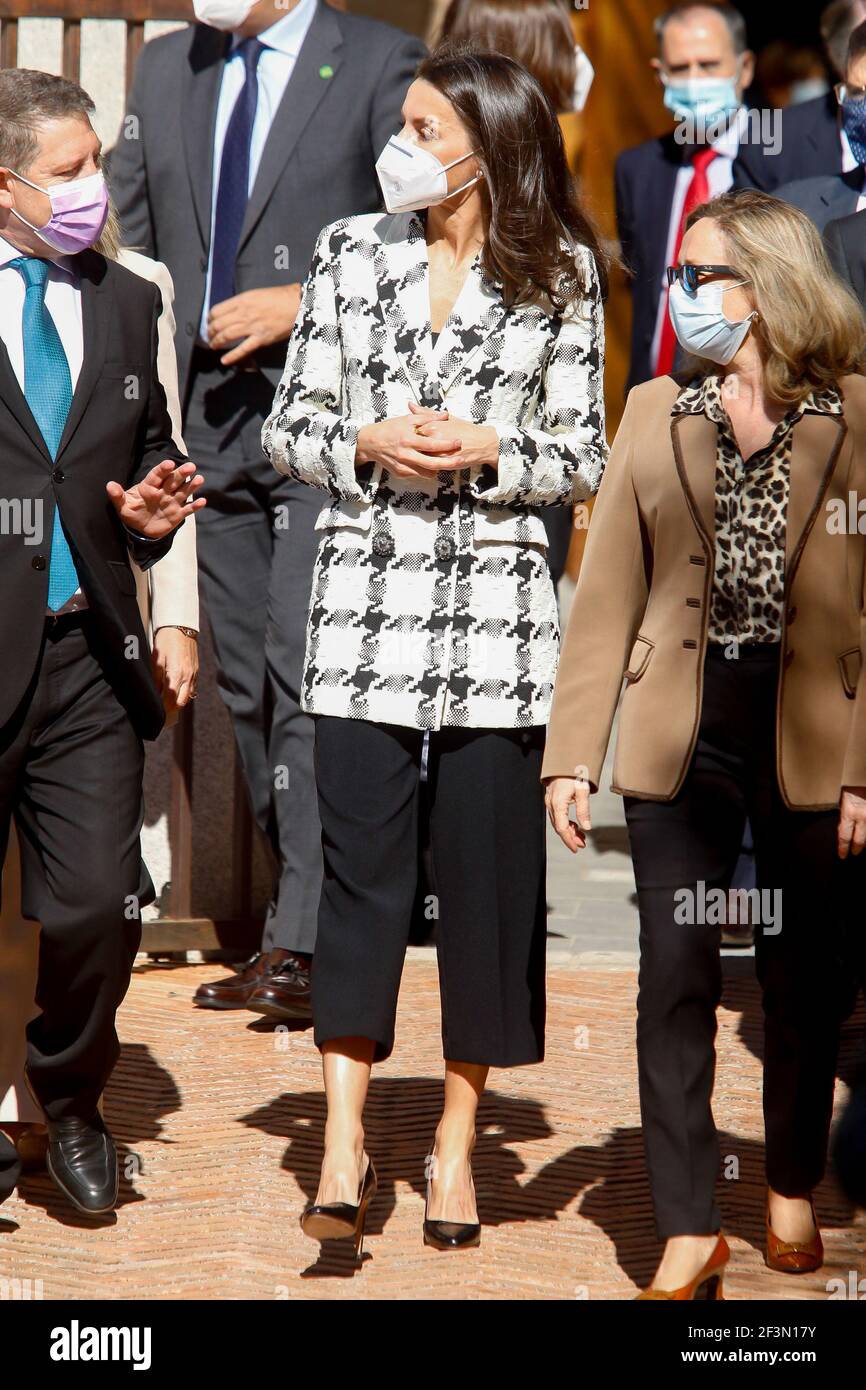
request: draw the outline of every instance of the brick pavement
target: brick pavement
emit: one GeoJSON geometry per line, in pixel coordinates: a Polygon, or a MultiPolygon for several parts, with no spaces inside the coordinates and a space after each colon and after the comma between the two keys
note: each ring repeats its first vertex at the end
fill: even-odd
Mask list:
{"type": "MultiPolygon", "coordinates": [[[[296,1218],[316,1183],[323,1115],[319,1062],[310,1034],[280,1032],[247,1014],[209,1014],[190,1008],[192,992],[215,968],[140,963],[119,1021],[124,1051],[107,1096],[106,1112],[132,1176],[124,1181],[117,1217],[105,1226],[69,1211],[45,1176],[26,1177],[19,1193],[0,1210],[0,1278],[41,1280],[44,1298],[375,1299],[629,1299],[651,1273],[657,1253],[643,1171],[633,1043],[635,976],[631,963],[604,970],[551,963],[548,1060],[543,1066],[496,1073],[482,1112],[475,1168],[483,1230],[481,1249],[453,1256],[422,1247],[423,1163],[434,1130],[441,1091],[437,986],[433,952],[417,949],[406,964],[395,1054],[375,1075],[367,1111],[368,1143],[380,1173],[380,1190],[370,1214],[365,1259],[359,1270],[344,1242],[324,1250],[302,1236],[296,1218]]],[[[866,1274],[866,1220],[854,1217],[829,1179],[817,1195],[827,1248],[827,1267],[818,1275],[795,1279],[767,1272],[761,1260],[763,1198],[759,1078],[759,1007],[749,961],[726,961],[726,988],[720,1023],[716,1116],[723,1135],[723,1153],[738,1157],[740,1178],[719,1185],[734,1256],[727,1295],[733,1299],[824,1299],[829,1278],[866,1274]]],[[[846,1030],[842,1075],[856,1054],[857,1026],[846,1030]]]]}

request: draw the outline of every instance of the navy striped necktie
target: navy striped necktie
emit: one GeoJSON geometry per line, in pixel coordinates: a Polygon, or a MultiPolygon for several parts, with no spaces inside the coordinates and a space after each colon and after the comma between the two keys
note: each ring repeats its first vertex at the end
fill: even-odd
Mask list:
{"type": "Polygon", "coordinates": [[[259,93],[257,67],[265,47],[255,38],[244,41],[239,48],[245,67],[245,81],[231,114],[226,133],[221,157],[213,234],[212,271],[209,308],[235,295],[235,263],[248,200],[251,144],[259,93]]]}

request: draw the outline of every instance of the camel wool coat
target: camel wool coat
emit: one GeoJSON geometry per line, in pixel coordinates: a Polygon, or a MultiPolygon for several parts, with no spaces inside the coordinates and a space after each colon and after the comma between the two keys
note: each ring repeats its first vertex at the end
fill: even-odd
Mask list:
{"type": "MultiPolygon", "coordinates": [[[[714,510],[717,426],[703,414],[670,414],[682,384],[668,375],[632,389],[598,494],[578,586],[562,650],[541,777],[580,775],[597,790],[623,680],[626,684],[620,717],[612,791],[648,800],[671,801],[682,787],[696,744],[702,704],[703,671],[714,569],[714,510]]],[[[846,375],[838,384],[844,407],[841,416],[806,412],[793,427],[785,553],[785,599],[777,703],[777,774],[782,797],[789,808],[820,810],[836,807],[842,786],[866,786],[866,685],[864,681],[864,567],[866,563],[866,378],[846,375]]]]}

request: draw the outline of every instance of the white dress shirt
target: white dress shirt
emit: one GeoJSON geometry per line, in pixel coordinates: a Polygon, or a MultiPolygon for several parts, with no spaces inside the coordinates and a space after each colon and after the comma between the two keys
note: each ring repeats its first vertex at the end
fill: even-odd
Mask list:
{"type": "MultiPolygon", "coordinates": [[[[675,263],[676,243],[686,197],[694,172],[691,162],[685,162],[677,173],[671,209],[666,247],[665,263],[659,287],[659,302],[650,358],[654,370],[657,360],[668,302],[666,270],[667,266],[675,263]]],[[[740,142],[748,124],[748,110],[741,106],[734,119],[718,139],[712,142],[718,156],[710,162],[707,170],[710,198],[730,190],[733,183],[733,164],[737,156],[740,142]]]]}
{"type": "MultiPolygon", "coordinates": [[[[301,0],[295,9],[257,36],[264,49],[257,68],[259,94],[251,139],[248,196],[252,191],[266,141],[275,115],[294,69],[302,45],[314,16],[318,0],[301,0]]],[[[207,344],[207,319],[210,306],[214,228],[223,147],[230,118],[245,81],[245,65],[237,50],[243,40],[236,34],[231,52],[224,62],[214,130],[210,245],[205,294],[200,327],[200,340],[207,344]]]]}
{"type": "MultiPolygon", "coordinates": [[[[45,304],[55,324],[68,362],[73,394],[81,371],[84,350],[81,294],[77,276],[68,268],[69,258],[58,255],[49,262],[49,272],[45,290],[45,304]]],[[[23,331],[23,312],[26,289],[24,280],[19,271],[8,264],[23,253],[0,237],[0,337],[7,351],[11,365],[23,393],[25,388],[25,373],[23,331]]],[[[84,592],[79,588],[58,612],[65,613],[88,607],[84,592]]],[[[44,538],[45,547],[50,547],[51,536],[44,538]]]]}

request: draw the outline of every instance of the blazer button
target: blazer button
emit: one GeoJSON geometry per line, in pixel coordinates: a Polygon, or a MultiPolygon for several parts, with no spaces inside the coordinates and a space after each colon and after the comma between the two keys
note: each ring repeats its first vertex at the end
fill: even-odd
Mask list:
{"type": "Polygon", "coordinates": [[[207,258],[203,256],[200,260],[200,268],[202,272],[206,272],[208,267],[208,262],[207,258]]]}
{"type": "Polygon", "coordinates": [[[185,329],[187,336],[191,337],[194,336],[195,331],[195,327],[193,323],[190,322],[185,325],[185,329]]]}
{"type": "Polygon", "coordinates": [[[53,470],[52,475],[53,480],[58,483],[62,483],[65,479],[65,474],[62,468],[57,467],[53,470]]]}
{"type": "Polygon", "coordinates": [[[45,556],[41,555],[35,555],[31,562],[33,569],[39,571],[43,571],[46,569],[47,561],[45,556]]]}
{"type": "Polygon", "coordinates": [[[446,537],[438,537],[434,544],[434,553],[437,559],[444,561],[453,559],[455,551],[454,541],[446,537]]]}
{"type": "Polygon", "coordinates": [[[391,536],[386,533],[380,532],[374,535],[372,542],[372,548],[375,553],[382,557],[388,557],[393,555],[395,551],[394,541],[391,536]]]}
{"type": "Polygon", "coordinates": [[[787,621],[790,623],[794,621],[797,615],[797,610],[796,606],[792,606],[787,613],[787,621]]]}

